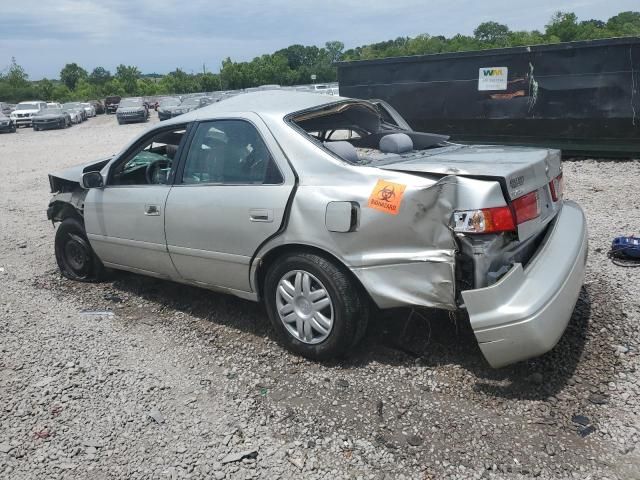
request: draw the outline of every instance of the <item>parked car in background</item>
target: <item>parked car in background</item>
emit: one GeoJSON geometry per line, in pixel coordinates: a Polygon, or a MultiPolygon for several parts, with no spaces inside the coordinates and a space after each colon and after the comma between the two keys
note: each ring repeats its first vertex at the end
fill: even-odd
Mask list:
{"type": "Polygon", "coordinates": [[[89,103],[93,106],[96,114],[104,114],[105,112],[104,104],[101,101],[97,100],[91,100],[89,103]]]}
{"type": "Polygon", "coordinates": [[[62,108],[61,104],[56,102],[48,102],[46,105],[47,108],[55,108],[59,109],[62,108]]]}
{"type": "Polygon", "coordinates": [[[180,98],[174,97],[168,97],[160,100],[159,105],[157,109],[158,115],[159,120],[166,120],[172,117],[172,110],[179,106],[181,102],[180,98]]]}
{"type": "Polygon", "coordinates": [[[163,118],[160,119],[166,119],[175,117],[203,107],[214,102],[210,97],[198,96],[194,96],[192,97],[188,97],[182,100],[180,104],[176,106],[169,106],[165,108],[164,107],[163,118]]]}
{"type": "Polygon", "coordinates": [[[95,109],[91,103],[87,102],[82,102],[81,105],[84,109],[87,115],[87,117],[95,117],[96,113],[95,109]]]}
{"type": "Polygon", "coordinates": [[[76,124],[84,122],[84,117],[86,113],[83,108],[80,107],[74,102],[63,103],[62,108],[63,110],[69,113],[72,123],[76,124]]]}
{"type": "Polygon", "coordinates": [[[16,110],[9,115],[17,127],[24,126],[31,126],[32,122],[32,117],[44,109],[46,109],[46,102],[40,101],[24,101],[26,102],[21,102],[16,106],[16,110]]]}
{"type": "Polygon", "coordinates": [[[82,103],[78,102],[68,102],[64,104],[63,103],[63,107],[68,108],[74,108],[80,112],[83,121],[87,120],[88,116],[86,111],[82,103]]]}
{"type": "Polygon", "coordinates": [[[10,104],[4,102],[0,102],[0,113],[9,116],[13,110],[14,110],[10,104]]]}
{"type": "Polygon", "coordinates": [[[33,130],[37,131],[49,129],[58,129],[70,127],[72,123],[70,114],[62,108],[47,108],[32,117],[33,130]]]}
{"type": "Polygon", "coordinates": [[[67,105],[66,103],[62,105],[62,109],[66,112],[68,113],[71,118],[71,123],[75,124],[82,123],[82,115],[84,112],[84,110],[81,111],[79,108],[66,106],[67,105]]]}
{"type": "Polygon", "coordinates": [[[14,122],[11,118],[0,111],[0,132],[5,133],[12,132],[16,132],[17,127],[16,126],[14,122]]]}
{"type": "Polygon", "coordinates": [[[110,96],[106,98],[104,103],[106,115],[107,114],[114,114],[118,108],[119,104],[120,104],[121,98],[120,96],[110,96]]]}
{"type": "Polygon", "coordinates": [[[146,122],[149,117],[149,111],[145,103],[142,98],[126,98],[121,100],[116,113],[117,120],[119,124],[139,122],[146,122]]]}
{"type": "Polygon", "coordinates": [[[106,266],[202,286],[263,303],[278,337],[289,350],[312,359],[326,359],[350,352],[365,333],[371,308],[438,309],[468,315],[480,349],[491,366],[499,367],[546,353],[557,343],[566,328],[583,285],[587,256],[587,227],[584,213],[576,203],[563,200],[561,155],[559,150],[451,144],[446,136],[413,131],[386,109],[386,103],[283,90],[240,95],[162,123],[141,134],[115,157],[48,176],[53,195],[46,214],[49,220],[60,223],[55,236],[55,256],[63,276],[87,282],[97,279],[106,266]]]}

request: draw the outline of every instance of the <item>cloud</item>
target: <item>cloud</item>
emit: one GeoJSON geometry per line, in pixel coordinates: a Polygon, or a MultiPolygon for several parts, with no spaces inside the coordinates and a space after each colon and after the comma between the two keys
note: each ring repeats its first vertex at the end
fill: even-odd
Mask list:
{"type": "Polygon", "coordinates": [[[188,0],[20,0],[3,2],[0,18],[0,72],[14,55],[33,78],[56,77],[64,64],[75,61],[88,69],[100,65],[113,70],[118,63],[136,64],[145,72],[167,72],[178,66],[188,71],[201,69],[204,62],[215,72],[223,58],[229,56],[236,60],[246,60],[295,43],[321,45],[330,40],[341,40],[349,47],[423,33],[437,35],[470,34],[479,23],[490,20],[506,23],[513,29],[543,29],[554,10],[575,11],[580,18],[607,18],[621,11],[637,9],[637,0],[566,0],[559,7],[557,0],[539,0],[533,3],[515,5],[512,0],[396,0],[387,2],[354,0],[235,0],[188,0]]]}

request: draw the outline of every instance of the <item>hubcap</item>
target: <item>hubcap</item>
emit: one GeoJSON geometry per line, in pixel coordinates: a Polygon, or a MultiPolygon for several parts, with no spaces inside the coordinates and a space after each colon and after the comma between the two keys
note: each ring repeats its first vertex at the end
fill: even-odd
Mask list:
{"type": "Polygon", "coordinates": [[[313,275],[305,271],[295,270],[284,275],[279,282],[276,294],[276,304],[280,320],[291,335],[300,341],[307,344],[317,344],[325,341],[331,332],[334,321],[334,310],[332,302],[323,284],[313,275]]]}

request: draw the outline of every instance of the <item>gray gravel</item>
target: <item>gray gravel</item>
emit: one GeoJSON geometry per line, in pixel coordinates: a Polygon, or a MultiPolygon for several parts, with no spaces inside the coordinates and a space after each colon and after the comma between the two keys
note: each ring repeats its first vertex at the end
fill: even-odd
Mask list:
{"type": "Polygon", "coordinates": [[[590,257],[586,284],[566,335],[552,352],[538,359],[499,370],[488,368],[464,319],[429,312],[410,318],[402,311],[388,312],[376,320],[360,348],[346,361],[318,364],[289,355],[275,343],[263,310],[252,303],[198,289],[120,272],[101,284],[78,284],[59,277],[53,255],[54,230],[44,214],[49,197],[46,173],[110,154],[147,127],[142,125],[117,126],[114,116],[103,116],[67,130],[0,135],[0,163],[3,173],[0,189],[0,479],[215,478],[437,479],[442,478],[640,478],[639,271],[612,266],[606,255],[612,237],[619,234],[640,234],[640,202],[636,199],[640,162],[565,161],[566,194],[586,208],[590,230],[590,257]]]}

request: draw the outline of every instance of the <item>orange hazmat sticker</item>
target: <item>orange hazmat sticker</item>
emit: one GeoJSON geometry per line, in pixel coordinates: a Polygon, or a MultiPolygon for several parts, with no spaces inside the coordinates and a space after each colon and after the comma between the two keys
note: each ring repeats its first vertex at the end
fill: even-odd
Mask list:
{"type": "Polygon", "coordinates": [[[406,188],[406,185],[391,182],[383,180],[378,180],[368,200],[368,207],[393,215],[397,215],[399,211],[403,195],[406,188]]]}

